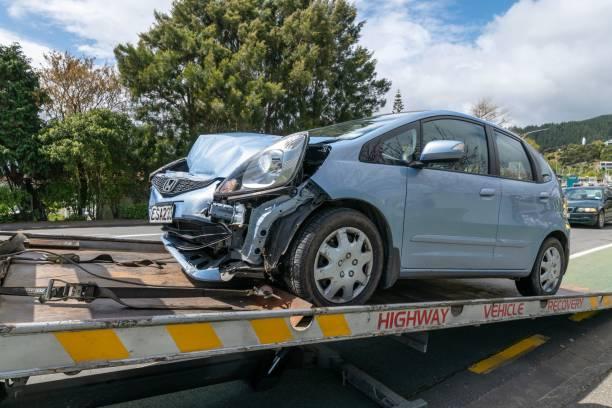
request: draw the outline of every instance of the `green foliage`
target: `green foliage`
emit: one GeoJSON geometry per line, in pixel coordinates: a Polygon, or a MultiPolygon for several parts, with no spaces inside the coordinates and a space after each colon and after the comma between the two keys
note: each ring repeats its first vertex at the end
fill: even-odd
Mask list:
{"type": "Polygon", "coordinates": [[[27,200],[28,195],[24,191],[17,189],[12,189],[6,185],[0,185],[0,222],[7,222],[17,220],[17,210],[22,206],[24,201],[27,200]]]}
{"type": "Polygon", "coordinates": [[[604,141],[612,139],[612,115],[605,115],[581,121],[575,121],[559,123],[549,123],[538,126],[530,126],[523,128],[515,128],[512,130],[519,134],[523,134],[530,131],[547,128],[548,130],[536,133],[530,136],[541,146],[543,150],[548,150],[571,144],[581,144],[582,138],[586,138],[587,144],[597,140],[604,141]]]}
{"type": "Polygon", "coordinates": [[[48,214],[48,216],[47,220],[49,221],[56,222],[60,222],[65,220],[65,218],[62,214],[58,213],[54,213],[52,212],[48,214]]]}
{"type": "Polygon", "coordinates": [[[589,163],[600,160],[602,150],[603,150],[604,145],[601,141],[583,145],[571,144],[566,146],[559,151],[559,161],[561,165],[567,166],[585,162],[589,163]]]}
{"type": "Polygon", "coordinates": [[[600,154],[600,160],[603,161],[612,161],[612,144],[603,147],[600,154]]]}
{"type": "Polygon", "coordinates": [[[392,111],[392,113],[398,113],[403,111],[404,107],[402,98],[400,90],[398,89],[395,95],[394,100],[392,111]]]}
{"type": "Polygon", "coordinates": [[[358,44],[362,23],[356,23],[356,8],[346,0],[282,0],[274,1],[252,0],[177,0],[169,15],[156,13],[156,22],[148,32],[141,34],[138,44],[121,44],[114,50],[122,79],[136,101],[138,118],[154,126],[155,132],[172,140],[166,144],[182,153],[198,134],[235,130],[263,131],[269,133],[286,133],[370,115],[385,103],[384,97],[390,86],[389,80],[377,79],[372,53],[358,44]]]}
{"type": "Polygon", "coordinates": [[[40,106],[44,96],[40,89],[38,76],[23,53],[21,48],[17,43],[9,46],[0,46],[0,171],[13,189],[21,189],[29,193],[36,210],[40,211],[38,197],[31,179],[45,170],[45,164],[38,153],[38,145],[36,136],[41,126],[39,115],[40,106]]]}
{"type": "Polygon", "coordinates": [[[582,177],[588,177],[588,176],[601,178],[604,174],[599,165],[599,161],[610,161],[612,158],[612,146],[606,146],[600,141],[596,141],[587,145],[571,144],[563,147],[557,150],[550,150],[544,154],[546,159],[558,175],[574,175],[582,177]]]}
{"type": "Polygon", "coordinates": [[[82,209],[87,209],[91,215],[95,214],[95,209],[101,209],[105,205],[109,205],[113,211],[113,215],[117,216],[119,202],[122,198],[142,189],[139,184],[146,184],[143,167],[143,160],[138,156],[141,143],[139,130],[126,115],[104,110],[94,110],[68,116],[64,121],[51,123],[40,135],[41,149],[45,157],[52,163],[62,165],[63,175],[56,180],[57,189],[49,194],[55,197],[55,201],[64,203],[74,209],[77,214],[83,215],[82,209]]]}
{"type": "Polygon", "coordinates": [[[148,203],[136,203],[132,204],[127,205],[125,204],[119,206],[119,218],[124,219],[141,219],[143,220],[148,218],[148,203]]]}

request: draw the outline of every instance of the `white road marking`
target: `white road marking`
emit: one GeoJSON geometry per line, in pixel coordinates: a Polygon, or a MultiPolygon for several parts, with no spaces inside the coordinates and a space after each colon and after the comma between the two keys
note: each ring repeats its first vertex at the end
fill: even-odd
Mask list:
{"type": "Polygon", "coordinates": [[[608,244],[583,251],[570,255],[570,259],[574,259],[599,251],[609,248],[612,248],[612,243],[608,244]]]}
{"type": "Polygon", "coordinates": [[[147,234],[139,234],[121,235],[116,235],[113,237],[118,238],[123,238],[134,237],[153,236],[159,236],[162,234],[160,233],[151,233],[147,234]]]}

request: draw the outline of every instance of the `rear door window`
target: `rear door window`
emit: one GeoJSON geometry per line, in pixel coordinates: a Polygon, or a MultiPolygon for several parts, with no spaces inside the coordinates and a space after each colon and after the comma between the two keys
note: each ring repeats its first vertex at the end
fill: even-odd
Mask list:
{"type": "Polygon", "coordinates": [[[494,133],[497,145],[499,156],[500,176],[513,179],[527,181],[533,181],[532,167],[524,147],[520,141],[516,139],[495,130],[494,133]]]}
{"type": "Polygon", "coordinates": [[[430,163],[425,167],[432,168],[478,174],[488,174],[488,170],[489,156],[485,128],[481,125],[461,120],[451,119],[440,119],[424,122],[422,126],[423,136],[423,146],[432,141],[439,140],[454,140],[464,142],[466,150],[466,156],[461,160],[445,163],[430,163]]]}

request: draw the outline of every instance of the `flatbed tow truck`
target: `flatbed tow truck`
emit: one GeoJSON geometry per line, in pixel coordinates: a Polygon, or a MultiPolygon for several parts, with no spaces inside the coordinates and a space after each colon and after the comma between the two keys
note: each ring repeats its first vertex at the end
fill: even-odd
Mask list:
{"type": "MultiPolygon", "coordinates": [[[[59,236],[54,237],[29,234],[26,243],[29,249],[21,254],[1,258],[0,267],[0,343],[0,379],[5,401],[25,404],[28,400],[28,378],[54,373],[74,374],[82,371],[119,366],[140,366],[129,373],[145,377],[154,365],[159,372],[174,373],[177,367],[187,368],[206,363],[212,368],[208,381],[213,382],[243,376],[248,366],[259,379],[269,376],[280,368],[290,349],[315,350],[319,363],[338,368],[345,381],[364,392],[381,406],[424,407],[425,400],[407,401],[359,369],[345,362],[323,345],[327,342],[382,336],[398,336],[408,345],[424,352],[427,347],[427,332],[463,326],[474,326],[566,314],[590,312],[612,308],[612,292],[596,292],[562,288],[556,296],[518,297],[516,292],[468,280],[405,281],[386,291],[379,291],[366,306],[314,308],[307,302],[277,288],[205,289],[197,296],[183,297],[175,291],[195,287],[158,242],[59,236]],[[171,287],[176,294],[166,299],[163,292],[171,287]],[[144,295],[136,294],[143,289],[150,290],[144,295]],[[10,290],[22,292],[17,297],[10,290]]],[[[101,380],[122,379],[122,373],[99,374],[101,380]]]]}

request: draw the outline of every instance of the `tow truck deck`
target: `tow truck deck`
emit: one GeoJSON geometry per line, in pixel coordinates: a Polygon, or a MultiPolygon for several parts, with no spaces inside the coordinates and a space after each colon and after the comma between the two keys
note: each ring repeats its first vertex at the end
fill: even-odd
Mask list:
{"type": "MultiPolygon", "coordinates": [[[[391,289],[377,293],[367,306],[314,308],[308,303],[276,288],[277,299],[253,296],[170,299],[159,298],[129,300],[130,304],[142,307],[148,305],[168,307],[164,310],[129,309],[109,299],[99,299],[89,303],[72,301],[42,303],[31,297],[0,296],[0,380],[13,381],[31,376],[59,372],[72,372],[96,368],[202,358],[259,350],[275,350],[342,340],[411,333],[581,312],[587,312],[612,308],[612,292],[595,292],[575,287],[563,287],[556,296],[519,298],[511,281],[487,280],[417,280],[400,282],[391,289]]],[[[84,267],[100,276],[153,285],[176,286],[194,286],[159,245],[131,240],[112,240],[58,237],[37,242],[62,254],[77,253],[82,260],[91,259],[103,253],[110,255],[116,263],[85,263],[84,267]],[[165,260],[165,265],[142,266],[142,262],[127,267],[124,262],[165,260]]],[[[45,287],[51,278],[83,283],[92,282],[108,287],[124,285],[94,277],[74,265],[21,261],[12,262],[6,269],[1,284],[5,287],[45,287]]],[[[34,244],[38,238],[29,236],[34,244]]]]}

